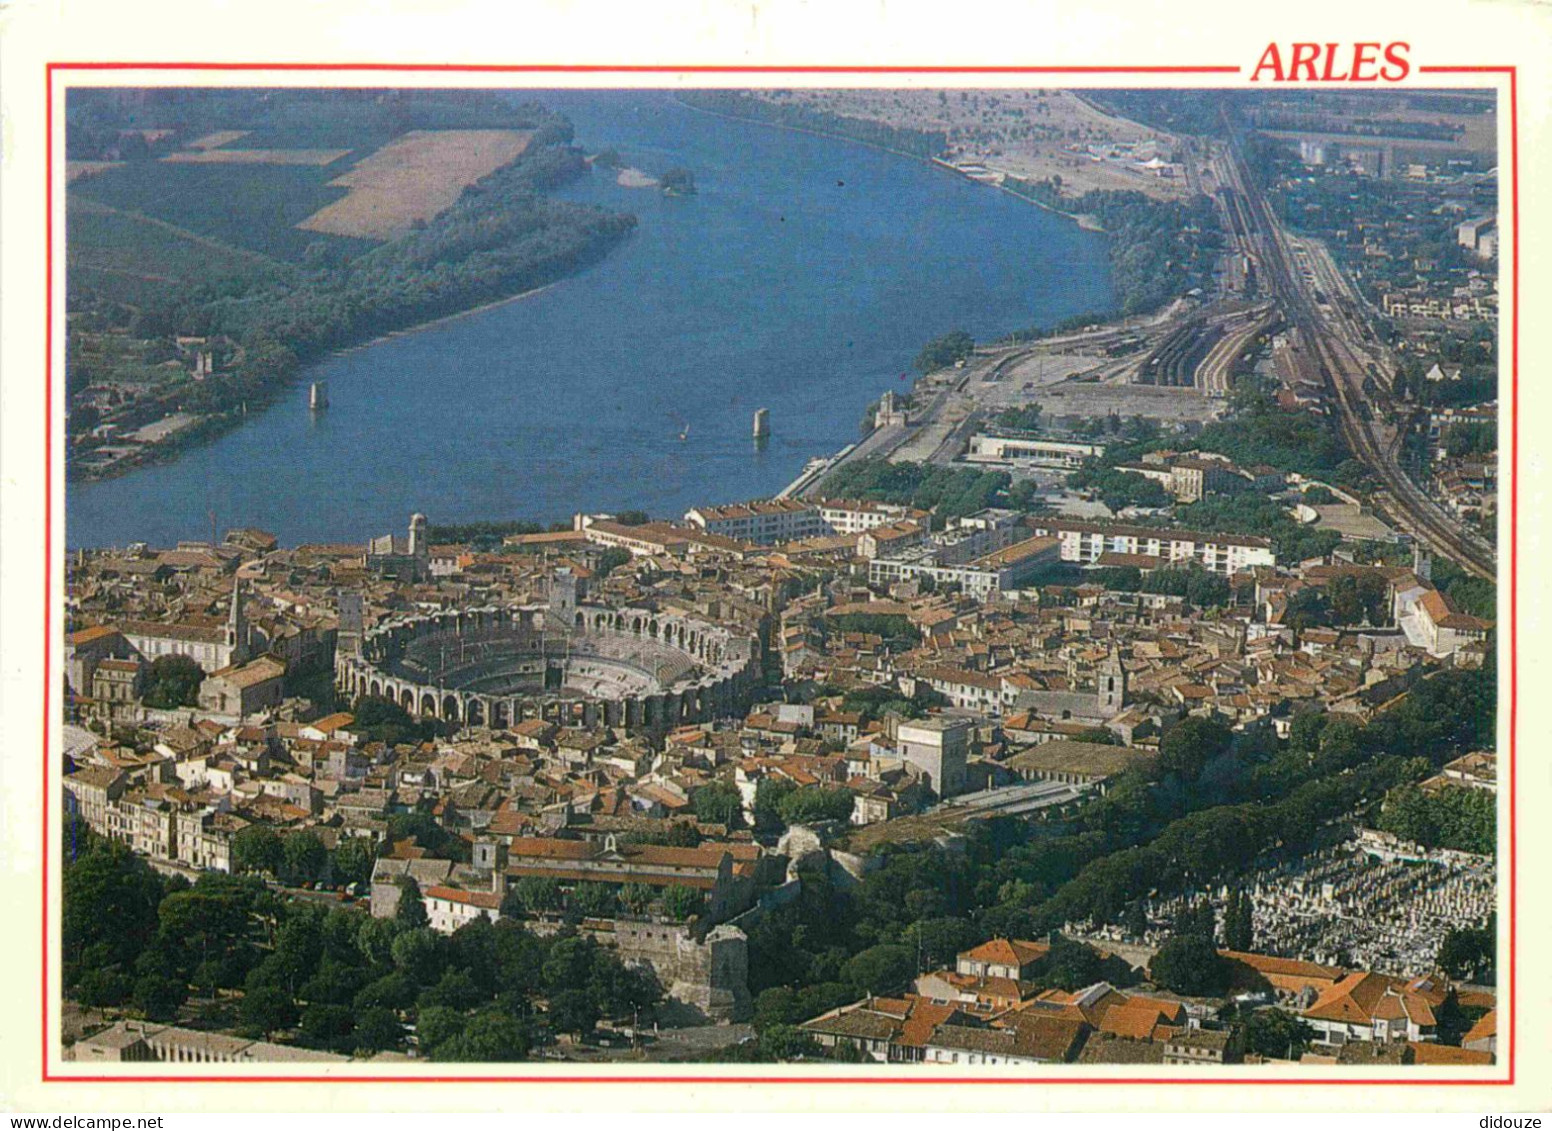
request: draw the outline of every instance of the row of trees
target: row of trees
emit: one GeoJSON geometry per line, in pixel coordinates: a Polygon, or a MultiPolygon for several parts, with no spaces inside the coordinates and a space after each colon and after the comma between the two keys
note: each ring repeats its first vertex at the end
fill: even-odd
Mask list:
{"type": "Polygon", "coordinates": [[[1173,501],[1173,495],[1159,482],[1142,475],[1104,466],[1087,466],[1072,473],[1068,478],[1068,485],[1076,489],[1095,493],[1112,512],[1128,506],[1158,508],[1169,506],[1173,501]]]}
{"type": "Polygon", "coordinates": [[[1229,580],[1193,564],[1188,566],[1153,570],[1145,578],[1137,567],[1129,566],[1110,567],[1082,572],[1074,580],[1085,584],[1093,583],[1115,592],[1139,592],[1182,596],[1191,605],[1198,608],[1222,607],[1228,604],[1233,596],[1229,580]]]}
{"type": "MultiPolygon", "coordinates": [[[[639,915],[654,913],[682,921],[700,913],[704,906],[704,897],[697,889],[684,885],[672,885],[661,889],[649,885],[632,883],[580,882],[565,890],[552,878],[528,875],[510,887],[501,904],[500,915],[514,919],[561,915],[575,922],[584,917],[606,918],[625,913],[639,915]]],[[[422,925],[426,919],[420,891],[413,879],[406,879],[398,903],[398,919],[411,925],[422,925]]]]}
{"type": "Polygon", "coordinates": [[[901,504],[934,511],[941,518],[959,517],[993,506],[1012,481],[1006,472],[981,471],[971,468],[936,467],[908,462],[893,463],[882,459],[869,459],[845,465],[825,478],[823,490],[832,496],[851,497],[901,504]]]}
{"type": "Polygon", "coordinates": [[[251,873],[270,876],[291,887],[320,882],[343,884],[365,883],[370,880],[377,853],[371,841],[356,837],[341,837],[332,852],[313,830],[299,830],[282,833],[264,825],[251,825],[237,832],[232,841],[232,871],[241,874],[251,873]]]}
{"type": "Polygon", "coordinates": [[[1214,264],[1223,247],[1223,235],[1214,201],[1200,193],[1186,201],[1159,201],[1137,191],[1093,190],[1075,198],[1064,195],[1058,181],[1035,182],[1008,176],[1002,185],[1012,192],[1064,212],[1093,216],[1109,237],[1112,282],[1123,316],[1153,311],[1193,289],[1212,286],[1214,264]]]}
{"type": "Polygon", "coordinates": [[[835,114],[801,105],[776,103],[763,98],[732,91],[697,90],[679,92],[677,97],[687,105],[710,112],[813,132],[829,134],[925,158],[936,156],[948,147],[946,132],[918,130],[835,114]]]}
{"type": "Polygon", "coordinates": [[[1385,799],[1377,824],[1380,829],[1430,848],[1443,848],[1484,855],[1494,854],[1496,847],[1496,798],[1492,793],[1463,787],[1445,787],[1430,792],[1409,784],[1392,792],[1385,799]]]}
{"type": "Polygon", "coordinates": [[[1189,529],[1253,535],[1269,539],[1280,560],[1294,562],[1327,556],[1342,539],[1335,531],[1302,525],[1291,517],[1282,505],[1265,496],[1247,493],[1229,496],[1212,495],[1176,511],[1176,521],[1189,529]]]}
{"type": "Polygon", "coordinates": [[[966,360],[973,354],[975,343],[971,335],[963,330],[955,330],[933,339],[924,346],[913,361],[913,366],[920,374],[928,374],[966,360]]]}
{"type": "MultiPolygon", "coordinates": [[[[853,794],[844,786],[801,785],[787,778],[767,777],[757,785],[753,813],[756,825],[768,829],[824,821],[848,821],[853,809],[853,794]]],[[[737,787],[730,782],[716,781],[700,787],[691,794],[690,801],[698,819],[734,828],[743,823],[743,799],[737,787]]]]}

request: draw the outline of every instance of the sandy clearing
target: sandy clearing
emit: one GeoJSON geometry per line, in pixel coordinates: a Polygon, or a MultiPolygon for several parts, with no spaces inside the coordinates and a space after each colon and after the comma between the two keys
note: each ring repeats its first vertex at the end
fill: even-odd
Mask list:
{"type": "Polygon", "coordinates": [[[618,186],[628,188],[650,188],[659,186],[660,181],[636,168],[624,168],[618,174],[616,180],[618,186]]]}
{"type": "Polygon", "coordinates": [[[412,131],[369,156],[329,184],[351,189],[348,196],[323,208],[296,226],[303,230],[368,239],[390,238],[410,230],[414,222],[432,219],[457,201],[464,188],[514,160],[525,150],[532,136],[530,131],[501,130],[412,131]]]}
{"type": "Polygon", "coordinates": [[[259,164],[305,166],[325,166],[351,153],[349,149],[245,150],[208,149],[173,153],[161,159],[165,162],[201,164],[259,164]]]}
{"type": "Polygon", "coordinates": [[[188,142],[185,148],[196,150],[207,150],[219,148],[248,135],[252,131],[242,130],[223,130],[213,132],[188,142]]]}
{"type": "Polygon", "coordinates": [[[1036,182],[1060,175],[1064,195],[1077,196],[1091,189],[1140,191],[1159,199],[1178,199],[1191,193],[1188,182],[1145,175],[1114,162],[1093,161],[1082,149],[1088,144],[1134,145],[1152,142],[1168,153],[1179,145],[1174,136],[1121,117],[1106,114],[1071,90],[1011,88],[974,90],[892,89],[758,91],[755,96],[780,105],[794,105],[899,127],[947,133],[954,160],[984,164],[991,169],[1036,182]]]}

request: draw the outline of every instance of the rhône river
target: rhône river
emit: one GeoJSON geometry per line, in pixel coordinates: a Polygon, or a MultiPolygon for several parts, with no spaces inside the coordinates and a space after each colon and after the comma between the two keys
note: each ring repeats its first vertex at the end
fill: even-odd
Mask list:
{"type": "Polygon", "coordinates": [[[685,199],[620,186],[602,169],[561,195],[638,214],[638,232],[598,265],[539,293],[330,357],[246,425],[167,464],[68,489],[67,538],[72,548],[209,537],[212,512],[221,528],[257,525],[289,545],[402,531],[412,510],[439,522],[510,518],[556,521],[578,510],[640,509],[675,517],[692,505],[768,496],[789,482],[812,456],[831,453],[856,439],[864,407],[900,380],[923,341],[956,327],[984,337],[1107,306],[1111,293],[1103,239],[1045,211],[915,160],[848,142],[708,116],[657,92],[543,92],[538,98],[572,116],[580,143],[595,151],[610,145],[648,173],[683,164],[694,172],[699,192],[685,199]],[[315,416],[307,409],[307,381],[327,380],[333,407],[315,416]],[[772,438],[761,448],[751,438],[752,413],[769,407],[772,438]]]}

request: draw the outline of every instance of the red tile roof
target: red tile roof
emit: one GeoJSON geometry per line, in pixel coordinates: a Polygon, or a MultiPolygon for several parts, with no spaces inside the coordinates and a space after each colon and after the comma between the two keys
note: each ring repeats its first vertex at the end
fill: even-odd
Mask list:
{"type": "Polygon", "coordinates": [[[434,898],[479,907],[483,909],[499,909],[503,896],[494,892],[469,891],[443,886],[431,886],[424,891],[423,895],[427,898],[434,898]]]}
{"type": "Polygon", "coordinates": [[[1042,942],[996,938],[963,952],[958,956],[961,960],[1011,966],[1023,966],[1039,960],[1049,952],[1049,945],[1042,942]]]}
{"type": "Polygon", "coordinates": [[[1491,1009],[1478,1020],[1462,1039],[1462,1044],[1496,1037],[1497,1027],[1496,1009],[1491,1009]]]}

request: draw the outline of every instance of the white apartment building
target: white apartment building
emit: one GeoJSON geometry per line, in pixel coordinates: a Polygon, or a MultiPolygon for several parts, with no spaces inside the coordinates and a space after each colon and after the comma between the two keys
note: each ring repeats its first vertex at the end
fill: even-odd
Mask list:
{"type": "Polygon", "coordinates": [[[857,534],[910,519],[924,519],[928,513],[908,506],[864,500],[822,499],[817,501],[820,516],[829,532],[839,535],[857,534]]]}
{"type": "Polygon", "coordinates": [[[721,506],[695,508],[685,513],[685,521],[707,532],[742,541],[765,545],[822,536],[830,532],[815,504],[783,499],[779,500],[761,500],[721,506]]]}
{"type": "Polygon", "coordinates": [[[1207,570],[1225,576],[1262,566],[1276,566],[1276,556],[1268,539],[1245,535],[1223,534],[1094,523],[1056,518],[1040,517],[1030,521],[1035,533],[1059,539],[1061,561],[1087,564],[1095,562],[1105,553],[1146,555],[1182,565],[1194,562],[1207,570]]]}

